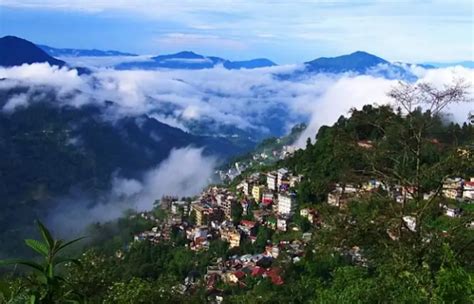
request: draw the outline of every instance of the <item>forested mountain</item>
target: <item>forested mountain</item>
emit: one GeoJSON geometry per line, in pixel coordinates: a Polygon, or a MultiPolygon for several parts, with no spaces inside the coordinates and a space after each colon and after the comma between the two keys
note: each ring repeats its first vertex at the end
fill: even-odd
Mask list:
{"type": "Polygon", "coordinates": [[[107,190],[110,186],[112,175],[118,173],[125,178],[139,178],[143,172],[154,167],[169,156],[170,150],[190,146],[204,148],[205,155],[212,155],[223,159],[249,150],[252,146],[240,146],[224,138],[197,136],[167,125],[145,115],[136,117],[126,117],[115,120],[106,116],[107,109],[115,106],[111,101],[100,105],[92,105],[80,107],[61,106],[55,92],[40,88],[34,94],[26,88],[18,87],[13,90],[0,91],[0,109],[12,97],[21,93],[29,92],[30,101],[35,100],[27,107],[21,107],[12,112],[0,111],[0,192],[2,212],[0,216],[0,239],[3,244],[2,253],[13,252],[18,249],[18,245],[11,241],[13,235],[24,233],[36,217],[44,218],[55,205],[51,202],[55,198],[66,195],[74,189],[95,195],[107,190]]]}
{"type": "MultiPolygon", "coordinates": [[[[348,116],[341,116],[334,125],[321,127],[313,144],[309,139],[306,148],[274,165],[258,168],[256,185],[263,186],[274,169],[286,167],[294,175],[303,179],[287,191],[295,193],[298,204],[288,229],[275,228],[269,219],[256,219],[257,212],[272,212],[262,202],[247,198],[234,183],[223,187],[240,201],[250,204],[253,211],[245,213],[238,202],[231,205],[231,218],[220,224],[226,227],[234,224],[241,229],[246,225],[256,225],[251,232],[241,232],[239,245],[231,247],[229,241],[218,237],[225,232],[224,228],[210,229],[206,237],[192,237],[193,231],[200,231],[204,226],[196,227],[196,209],[189,213],[159,206],[147,213],[129,214],[115,222],[94,225],[87,231],[91,239],[81,257],[63,269],[61,279],[55,277],[56,265],[66,261],[57,256],[66,245],[50,254],[55,242],[40,224],[45,242],[35,243],[31,240],[26,243],[45,257],[42,265],[51,265],[49,273],[29,261],[9,261],[35,269],[40,277],[52,278],[46,285],[39,279],[7,280],[6,299],[25,299],[32,295],[36,297],[97,303],[214,303],[221,298],[227,303],[471,303],[474,290],[472,279],[474,267],[472,256],[474,240],[472,199],[460,197],[456,187],[455,199],[449,197],[451,186],[445,181],[457,177],[471,178],[474,174],[473,158],[474,130],[472,123],[460,125],[446,121],[441,110],[451,100],[464,101],[463,88],[457,87],[439,91],[423,85],[403,87],[390,93],[399,105],[415,104],[405,109],[368,105],[359,110],[353,109],[348,116]],[[440,97],[429,112],[417,107],[415,99],[402,99],[408,89],[418,96],[427,90],[440,97]],[[336,204],[328,201],[338,188],[341,201],[336,204]],[[196,248],[200,238],[208,241],[208,247],[196,248]],[[457,211],[450,215],[448,207],[457,211]]],[[[221,221],[217,213],[209,213],[207,220],[211,228],[221,221]]],[[[192,200],[183,198],[180,205],[192,200]]]]}

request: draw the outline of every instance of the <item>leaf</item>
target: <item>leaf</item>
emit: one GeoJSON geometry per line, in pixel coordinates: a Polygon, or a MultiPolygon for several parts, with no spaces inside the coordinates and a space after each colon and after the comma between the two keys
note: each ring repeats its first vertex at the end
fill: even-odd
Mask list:
{"type": "Polygon", "coordinates": [[[50,249],[52,249],[54,245],[54,240],[49,231],[41,222],[42,221],[37,220],[37,224],[41,233],[43,237],[43,238],[49,246],[50,249]]]}
{"type": "Polygon", "coordinates": [[[46,257],[48,256],[48,248],[46,244],[40,241],[32,239],[26,239],[25,242],[27,246],[28,246],[37,252],[46,257]]]}
{"type": "Polygon", "coordinates": [[[64,244],[63,244],[59,247],[59,251],[60,250],[73,244],[86,238],[87,237],[79,237],[81,238],[77,238],[73,240],[69,241],[64,244]]]}
{"type": "Polygon", "coordinates": [[[8,260],[0,260],[0,266],[10,265],[14,265],[17,264],[27,266],[35,269],[39,271],[43,272],[44,270],[43,266],[37,263],[31,261],[20,259],[10,259],[8,260]]]}

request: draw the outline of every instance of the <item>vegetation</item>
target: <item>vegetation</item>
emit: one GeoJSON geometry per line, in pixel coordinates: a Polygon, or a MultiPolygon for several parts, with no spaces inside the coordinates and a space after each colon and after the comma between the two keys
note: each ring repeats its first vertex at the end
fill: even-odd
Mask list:
{"type": "MultiPolygon", "coordinates": [[[[305,219],[297,217],[293,220],[300,229],[281,233],[265,227],[259,227],[255,244],[244,238],[240,248],[229,250],[227,243],[220,240],[212,241],[207,251],[191,251],[178,230],[168,242],[156,244],[149,242],[130,242],[138,219],[120,219],[120,231],[127,232],[115,243],[111,232],[107,242],[97,241],[79,259],[82,267],[71,263],[62,271],[67,284],[61,284],[52,295],[66,295],[68,290],[79,291],[89,303],[206,303],[208,295],[203,280],[193,289],[184,292],[179,289],[185,278],[198,277],[202,279],[208,266],[221,258],[237,253],[261,252],[269,240],[280,241],[300,239],[304,231],[312,232],[312,238],[300,260],[293,261],[282,253],[274,263],[280,268],[285,284],[276,286],[268,278],[259,280],[249,276],[241,287],[225,284],[219,286],[226,303],[472,303],[474,299],[474,230],[467,225],[474,220],[474,213],[471,206],[464,202],[458,202],[464,209],[462,217],[452,218],[444,215],[439,204],[448,202],[441,194],[442,184],[446,177],[474,177],[474,127],[470,124],[459,125],[446,122],[441,112],[450,102],[465,102],[465,88],[460,84],[444,90],[436,90],[427,85],[401,86],[390,93],[396,103],[396,109],[386,106],[366,106],[359,110],[352,110],[349,117],[342,117],[332,126],[324,126],[318,132],[315,143],[308,142],[306,149],[298,151],[292,158],[280,162],[277,166],[284,166],[305,177],[296,190],[300,204],[317,210],[322,223],[321,227],[309,226],[305,219]],[[343,187],[353,184],[363,185],[372,179],[382,180],[383,185],[375,191],[353,198],[343,209],[323,203],[336,183],[343,187]],[[397,203],[387,190],[397,186],[407,189],[410,198],[397,203]],[[415,229],[410,229],[404,219],[407,215],[414,218],[415,229]]],[[[27,275],[7,278],[0,286],[6,300],[36,293],[28,283],[32,279],[27,275]]],[[[235,220],[242,219],[242,210],[237,210],[232,215],[235,220]]],[[[96,233],[104,235],[102,227],[98,227],[96,233]]],[[[143,221],[139,229],[147,226],[143,221]]]]}

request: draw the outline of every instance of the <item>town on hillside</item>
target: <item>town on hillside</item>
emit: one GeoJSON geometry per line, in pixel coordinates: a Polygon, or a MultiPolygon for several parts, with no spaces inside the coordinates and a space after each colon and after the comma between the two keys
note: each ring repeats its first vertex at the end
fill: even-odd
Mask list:
{"type": "MultiPolygon", "coordinates": [[[[182,293],[192,292],[200,284],[205,284],[212,301],[216,303],[222,302],[224,297],[219,288],[220,284],[227,284],[244,287],[248,278],[259,280],[268,279],[273,285],[282,285],[287,283],[280,267],[286,263],[298,263],[304,255],[306,246],[310,243],[314,233],[326,225],[325,220],[316,208],[298,205],[296,187],[305,177],[301,175],[296,175],[285,168],[280,168],[274,171],[253,173],[234,186],[210,186],[195,198],[163,197],[159,203],[160,218],[155,216],[156,212],[146,212],[133,215],[147,219],[156,224],[150,231],[142,231],[134,236],[134,242],[147,241],[156,244],[163,242],[170,242],[173,233],[181,234],[186,240],[183,245],[194,251],[207,251],[212,241],[221,240],[228,244],[229,251],[233,253],[227,259],[219,258],[207,267],[207,273],[203,274],[190,273],[178,290],[182,293]]],[[[396,185],[389,186],[382,180],[370,179],[361,184],[350,184],[336,183],[327,195],[326,206],[343,210],[351,200],[372,195],[378,191],[384,191],[395,201],[402,204],[413,199],[414,189],[396,185]]],[[[462,217],[464,208],[471,210],[474,205],[474,178],[451,177],[445,180],[440,194],[446,202],[439,206],[446,218],[462,217]]],[[[340,253],[355,264],[366,266],[363,250],[357,246],[340,253]]],[[[416,231],[417,225],[415,216],[403,216],[406,230],[416,231]]],[[[397,231],[388,229],[386,234],[395,242],[398,238],[397,231]]],[[[429,199],[436,193],[425,193],[422,198],[429,199]]],[[[474,221],[471,221],[468,228],[474,229],[474,221]]],[[[359,146],[371,144],[361,142],[359,146]]]]}

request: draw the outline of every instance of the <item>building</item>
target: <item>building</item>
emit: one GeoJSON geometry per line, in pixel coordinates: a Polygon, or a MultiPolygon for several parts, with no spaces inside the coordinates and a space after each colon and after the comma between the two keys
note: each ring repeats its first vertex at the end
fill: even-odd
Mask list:
{"type": "Polygon", "coordinates": [[[284,215],[292,215],[295,211],[297,206],[296,205],[296,201],[295,196],[290,194],[291,195],[281,194],[281,192],[278,196],[278,213],[284,215]]]}
{"type": "Polygon", "coordinates": [[[254,201],[259,202],[261,199],[263,193],[264,187],[265,186],[261,186],[255,185],[252,189],[252,197],[256,200],[254,201]]]}
{"type": "Polygon", "coordinates": [[[272,204],[273,202],[273,193],[269,192],[265,192],[267,193],[263,193],[261,202],[263,202],[261,203],[267,206],[272,204]]]}
{"type": "Polygon", "coordinates": [[[288,227],[288,219],[284,218],[278,218],[277,221],[277,229],[281,231],[287,231],[288,227]]]}
{"type": "Polygon", "coordinates": [[[239,232],[235,229],[226,229],[221,231],[221,238],[229,243],[229,248],[239,247],[240,245],[241,236],[239,232]]]}
{"type": "Polygon", "coordinates": [[[171,204],[171,213],[175,215],[181,215],[188,214],[189,212],[189,203],[185,201],[173,201],[171,204]]]}
{"type": "Polygon", "coordinates": [[[268,173],[267,176],[267,188],[272,191],[276,191],[277,189],[277,176],[273,173],[268,173]]]}
{"type": "Polygon", "coordinates": [[[288,176],[288,170],[285,168],[279,168],[277,172],[277,189],[281,189],[280,188],[284,181],[286,181],[289,185],[288,176]]]}
{"type": "Polygon", "coordinates": [[[449,178],[444,181],[443,186],[443,191],[442,189],[443,195],[447,198],[452,199],[456,199],[462,197],[463,190],[462,187],[463,182],[462,178],[458,177],[454,178],[449,178]]]}
{"type": "Polygon", "coordinates": [[[472,201],[474,201],[474,178],[471,178],[470,181],[466,181],[464,184],[463,193],[463,198],[472,201]]]}
{"type": "Polygon", "coordinates": [[[192,204],[192,211],[194,211],[196,216],[196,224],[197,226],[201,226],[207,224],[208,217],[210,208],[198,202],[192,204]]]}

